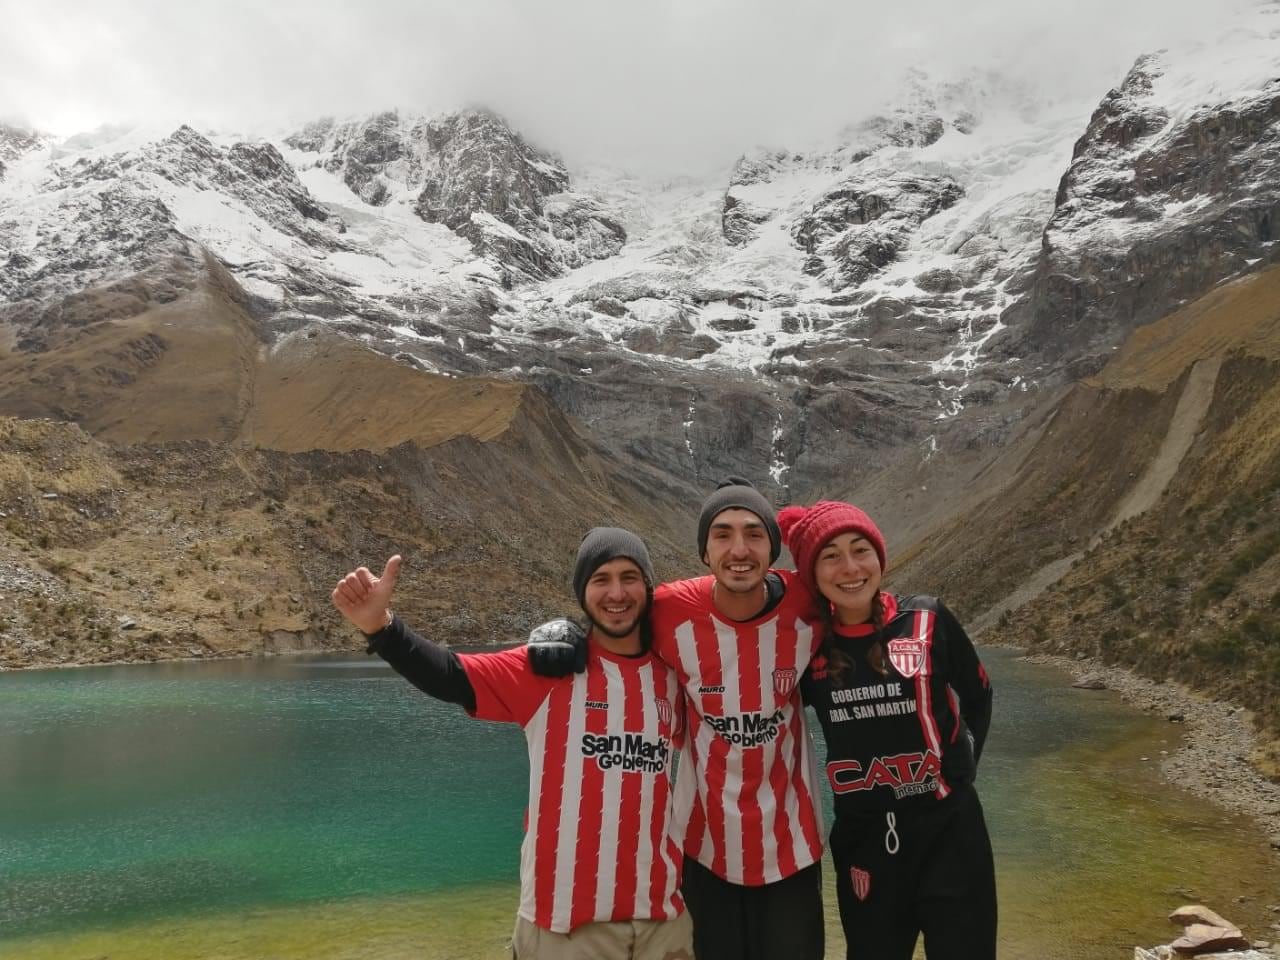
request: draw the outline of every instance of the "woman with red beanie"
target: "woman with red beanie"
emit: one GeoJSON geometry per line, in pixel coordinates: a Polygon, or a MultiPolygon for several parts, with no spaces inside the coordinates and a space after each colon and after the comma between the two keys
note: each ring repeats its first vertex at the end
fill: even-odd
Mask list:
{"type": "Polygon", "coordinates": [[[886,556],[883,534],[863,511],[844,502],[821,501],[808,508],[791,506],[778,513],[778,522],[800,577],[824,603],[827,636],[801,682],[805,701],[816,710],[827,744],[826,773],[834,794],[835,819],[830,841],[849,960],[910,960],[921,932],[929,960],[992,960],[996,953],[996,899],[993,858],[983,814],[973,783],[991,717],[992,689],[973,645],[953,614],[935,597],[893,595],[880,589],[886,556]]]}

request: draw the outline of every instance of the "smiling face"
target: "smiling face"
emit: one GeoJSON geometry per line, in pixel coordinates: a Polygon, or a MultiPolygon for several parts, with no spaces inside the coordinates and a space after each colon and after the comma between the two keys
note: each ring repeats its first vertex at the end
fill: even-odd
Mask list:
{"type": "Polygon", "coordinates": [[[878,556],[874,547],[868,539],[855,530],[835,536],[820,549],[814,565],[814,578],[819,591],[834,607],[837,621],[843,624],[861,624],[871,619],[873,600],[881,585],[882,573],[878,556]]]}
{"type": "Polygon", "coordinates": [[[710,524],[704,561],[708,565],[720,588],[736,594],[753,594],[760,590],[770,562],[771,544],[767,528],[759,516],[745,509],[731,508],[717,514],[710,524]]]}
{"type": "Polygon", "coordinates": [[[619,557],[604,563],[593,572],[586,584],[583,603],[584,610],[596,629],[606,638],[626,644],[639,644],[639,630],[641,619],[647,611],[648,589],[641,569],[633,560],[619,557]]]}

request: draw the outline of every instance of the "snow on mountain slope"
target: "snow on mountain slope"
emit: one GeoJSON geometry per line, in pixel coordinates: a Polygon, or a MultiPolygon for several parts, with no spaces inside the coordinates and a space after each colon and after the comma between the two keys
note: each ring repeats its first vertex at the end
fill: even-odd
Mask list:
{"type": "Polygon", "coordinates": [[[315,168],[296,172],[274,145],[205,137],[186,127],[160,138],[151,131],[110,131],[46,145],[14,162],[0,192],[0,259],[7,265],[0,278],[0,293],[16,302],[41,302],[128,275],[184,250],[187,238],[198,242],[225,263],[245,288],[260,299],[264,312],[286,326],[306,321],[341,322],[376,329],[389,339],[397,326],[409,337],[420,336],[413,322],[424,306],[438,308],[441,287],[498,284],[497,272],[473,254],[469,244],[442,224],[426,223],[397,207],[381,208],[361,203],[334,175],[315,168]]]}
{"type": "MultiPolygon", "coordinates": [[[[20,259],[4,290],[13,299],[77,289],[137,266],[167,234],[187,236],[209,248],[265,304],[288,316],[407,330],[410,337],[443,338],[454,305],[477,338],[548,341],[547,328],[618,344],[623,349],[702,367],[791,371],[813,360],[803,353],[826,340],[863,339],[856,327],[884,301],[915,304],[922,320],[949,309],[995,269],[1011,270],[1035,240],[1006,225],[1042,210],[994,203],[996,171],[1013,181],[1034,158],[1043,164],[1045,191],[1074,130],[1070,118],[1048,128],[997,111],[979,121],[974,96],[943,118],[932,113],[924,81],[916,76],[915,110],[872,119],[814,152],[752,155],[716,178],[659,184],[596,169],[573,178],[551,158],[538,154],[486,113],[469,122],[412,120],[388,114],[349,124],[318,123],[277,147],[202,136],[187,127],[156,140],[130,133],[74,138],[25,163],[25,175],[5,184],[0,242],[20,259]],[[829,276],[815,276],[798,235],[808,215],[832,241],[851,230],[844,208],[813,213],[852,188],[873,199],[897,231],[888,270],[841,298],[829,276]],[[104,237],[129,237],[128,244],[95,244],[64,277],[70,247],[83,248],[84,235],[67,230],[97,217],[104,237]],[[758,212],[751,237],[726,236],[731,197],[758,212]],[[938,230],[935,205],[911,206],[934,183],[947,184],[949,230],[938,230]],[[914,278],[954,266],[965,283],[944,279],[926,291],[914,278]],[[562,273],[506,291],[514,273],[562,273]],[[455,205],[423,210],[446,193],[455,205]]],[[[908,358],[946,371],[974,353],[969,322],[958,339],[946,331],[908,358]]],[[[843,252],[830,241],[829,260],[838,261],[843,252]]]]}
{"type": "Polygon", "coordinates": [[[1269,2],[1249,7],[1216,38],[1140,57],[1121,84],[1104,96],[1078,142],[1059,187],[1030,297],[1025,302],[1024,333],[1012,346],[1047,357],[1068,351],[1095,367],[1123,333],[1203,294],[1216,284],[1280,257],[1280,4],[1269,2]]]}
{"type": "Polygon", "coordinates": [[[899,101],[819,142],[756,149],[710,175],[661,181],[599,168],[575,170],[481,109],[428,118],[389,113],[343,122],[321,120],[273,143],[199,132],[104,130],[58,142],[22,131],[0,131],[0,318],[21,340],[62,297],[148,269],[198,243],[223,262],[249,293],[267,333],[326,323],[431,370],[453,373],[495,372],[538,382],[572,413],[609,422],[655,459],[691,458],[695,475],[741,455],[716,437],[733,429],[733,405],[769,426],[740,437],[744,458],[766,456],[778,478],[819,439],[857,417],[864,443],[919,443],[925,457],[936,448],[935,423],[1012,398],[1041,379],[1068,377],[1127,330],[1223,278],[1275,257],[1279,212],[1280,6],[1254,5],[1206,41],[1144,57],[1100,103],[1044,103],[993,73],[945,83],[909,73],[899,101]],[[662,450],[642,431],[663,430],[662,450]]]}
{"type": "Polygon", "coordinates": [[[804,154],[762,150],[741,159],[725,181],[648,185],[600,176],[578,179],[578,190],[607,192],[612,207],[627,211],[628,243],[618,255],[521,291],[521,309],[502,323],[514,332],[542,327],[592,331],[640,353],[658,353],[692,366],[745,368],[761,374],[796,374],[851,342],[872,342],[941,381],[939,413],[958,410],[953,393],[973,369],[985,341],[999,329],[999,316],[1014,295],[1009,280],[1031,265],[1053,204],[1054,189],[1082,123],[1082,110],[1032,116],[1024,103],[973,85],[945,118],[931,111],[936,102],[919,95],[918,114],[878,118],[845,133],[844,140],[804,154]],[[812,258],[796,235],[814,223],[827,231],[828,260],[839,260],[839,240],[862,225],[894,222],[892,256],[855,286],[833,283],[829,274],[807,268],[812,258]],[[817,212],[853,195],[864,212],[838,208],[823,221],[817,212]],[[947,196],[948,204],[918,204],[931,188],[947,196]],[[745,207],[751,210],[749,231],[736,213],[745,207]]]}

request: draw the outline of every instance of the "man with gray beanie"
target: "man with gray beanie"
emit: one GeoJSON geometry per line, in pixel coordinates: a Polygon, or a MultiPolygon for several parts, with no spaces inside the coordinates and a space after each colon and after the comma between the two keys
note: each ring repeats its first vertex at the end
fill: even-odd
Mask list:
{"type": "MultiPolygon", "coordinates": [[[[821,641],[820,619],[810,591],[793,571],[770,570],[781,550],[781,537],[772,506],[746,479],[729,476],[703,501],[697,529],[697,547],[710,576],[664,584],[655,591],[651,617],[653,651],[676,671],[688,705],[686,752],[677,786],[674,825],[685,854],[683,892],[694,923],[695,956],[700,960],[822,960],[825,945],[820,869],[824,833],[816,765],[799,694],[799,679],[821,641]]],[[[543,625],[531,640],[535,670],[566,670],[572,654],[586,645],[561,626],[543,625]]]]}
{"type": "Polygon", "coordinates": [[[637,535],[619,528],[603,527],[590,530],[579,547],[572,579],[573,590],[590,623],[579,671],[555,678],[533,673],[526,645],[494,653],[456,654],[419,636],[390,611],[402,558],[393,555],[378,578],[362,566],[339,581],[331,598],[344,617],[366,635],[369,648],[420,689],[436,698],[462,705],[475,718],[519,723],[525,732],[530,760],[527,830],[521,851],[521,900],[512,940],[516,960],[567,960],[579,957],[633,957],[639,960],[689,960],[692,948],[691,922],[680,893],[682,852],[671,836],[673,754],[682,739],[685,712],[675,672],[652,654],[648,640],[648,619],[655,578],[647,547],[637,535]]]}

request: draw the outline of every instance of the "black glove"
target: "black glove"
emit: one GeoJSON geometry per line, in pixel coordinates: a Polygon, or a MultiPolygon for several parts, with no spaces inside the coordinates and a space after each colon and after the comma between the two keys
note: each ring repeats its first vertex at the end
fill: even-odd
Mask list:
{"type": "Polygon", "coordinates": [[[578,624],[566,619],[556,619],[536,627],[531,631],[528,642],[529,659],[531,667],[536,674],[549,677],[560,677],[582,672],[586,669],[588,645],[586,633],[578,624]]]}

